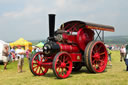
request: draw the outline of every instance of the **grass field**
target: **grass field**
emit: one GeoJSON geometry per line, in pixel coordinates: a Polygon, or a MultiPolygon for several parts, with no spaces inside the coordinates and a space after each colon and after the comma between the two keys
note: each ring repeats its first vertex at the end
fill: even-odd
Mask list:
{"type": "Polygon", "coordinates": [[[78,72],[72,73],[68,78],[64,79],[57,79],[53,73],[52,70],[49,70],[47,74],[44,76],[32,76],[34,75],[30,72],[28,62],[26,58],[25,61],[23,69],[24,72],[22,73],[18,73],[17,70],[17,62],[9,63],[7,67],[8,69],[5,71],[3,71],[3,65],[0,65],[0,85],[128,85],[128,72],[125,71],[125,64],[124,62],[120,62],[120,56],[119,51],[113,51],[112,54],[112,67],[108,65],[105,72],[102,73],[92,74],[87,71],[85,67],[84,67],[78,72]]]}

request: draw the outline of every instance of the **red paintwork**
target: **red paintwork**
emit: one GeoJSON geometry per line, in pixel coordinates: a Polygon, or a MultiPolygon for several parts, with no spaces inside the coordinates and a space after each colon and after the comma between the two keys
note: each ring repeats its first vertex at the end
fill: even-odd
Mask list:
{"type": "Polygon", "coordinates": [[[81,55],[80,50],[77,45],[72,45],[62,44],[58,42],[56,43],[58,43],[60,47],[60,51],[65,51],[69,53],[70,53],[71,57],[73,62],[81,62],[82,60],[82,53],[81,55]]]}
{"type": "Polygon", "coordinates": [[[47,69],[52,68],[52,62],[44,62],[46,63],[42,63],[42,66],[45,68],[49,68],[47,69]]]}
{"type": "Polygon", "coordinates": [[[71,59],[72,57],[72,62],[82,62],[82,54],[80,53],[70,53],[71,59]]]}
{"type": "Polygon", "coordinates": [[[77,43],[76,36],[77,35],[68,35],[65,33],[62,34],[63,40],[64,40],[68,43],[77,43]]]}
{"type": "Polygon", "coordinates": [[[77,42],[80,48],[84,51],[86,46],[88,43],[89,42],[93,40],[94,38],[94,32],[91,30],[86,29],[86,30],[81,28],[78,32],[77,35],[77,42]]]}
{"type": "Polygon", "coordinates": [[[58,43],[60,47],[60,51],[65,51],[70,53],[75,52],[80,52],[80,50],[77,45],[71,45],[58,43]]]}

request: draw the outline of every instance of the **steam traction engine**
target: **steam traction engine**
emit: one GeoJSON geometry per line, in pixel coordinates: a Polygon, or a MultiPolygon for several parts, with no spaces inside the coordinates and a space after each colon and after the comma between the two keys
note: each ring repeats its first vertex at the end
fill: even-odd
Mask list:
{"type": "MultiPolygon", "coordinates": [[[[54,14],[49,14],[49,36],[43,48],[43,52],[39,52],[34,55],[30,60],[30,69],[32,73],[36,76],[41,76],[47,73],[48,69],[53,69],[53,71],[57,78],[65,78],[69,76],[72,71],[78,71],[80,70],[82,66],[86,66],[87,69],[92,73],[99,73],[104,71],[106,67],[107,63],[108,56],[106,48],[103,42],[102,43],[103,38],[101,39],[100,35],[101,31],[111,31],[114,32],[114,28],[111,26],[102,25],[85,22],[79,21],[70,21],[63,24],[62,24],[58,30],[54,32],[55,16],[54,14]],[[97,37],[94,37],[94,34],[97,33],[97,37]],[[98,37],[101,40],[97,40],[98,37]],[[99,30],[100,32],[96,31],[99,30]]],[[[102,33],[104,36],[104,32],[102,33]]]]}

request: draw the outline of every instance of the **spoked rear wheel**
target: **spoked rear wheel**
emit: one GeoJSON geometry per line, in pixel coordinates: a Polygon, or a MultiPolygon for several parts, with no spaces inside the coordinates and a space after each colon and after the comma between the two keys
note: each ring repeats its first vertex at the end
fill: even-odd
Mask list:
{"type": "Polygon", "coordinates": [[[87,68],[90,72],[96,73],[103,72],[105,70],[107,63],[108,55],[107,54],[107,50],[103,43],[104,42],[98,41],[93,41],[91,42],[87,45],[87,46],[85,50],[85,56],[84,54],[85,61],[87,68]]]}
{"type": "Polygon", "coordinates": [[[42,65],[42,63],[46,61],[46,60],[42,52],[40,52],[36,53],[32,58],[31,56],[29,64],[30,70],[33,74],[33,75],[37,76],[41,76],[45,74],[46,72],[47,74],[48,68],[44,68],[42,65]]]}
{"type": "Polygon", "coordinates": [[[72,71],[72,61],[70,55],[66,52],[60,52],[57,54],[56,55],[54,58],[53,63],[53,71],[57,78],[62,78],[60,79],[64,78],[67,78],[70,74],[72,71]]]}

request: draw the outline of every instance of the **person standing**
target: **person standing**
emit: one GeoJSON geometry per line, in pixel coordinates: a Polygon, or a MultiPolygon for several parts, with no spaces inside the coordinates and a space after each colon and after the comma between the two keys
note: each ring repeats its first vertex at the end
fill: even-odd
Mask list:
{"type": "Polygon", "coordinates": [[[29,61],[30,55],[30,50],[28,48],[26,51],[26,57],[29,61]]]}
{"type": "Polygon", "coordinates": [[[36,48],[33,48],[32,53],[32,57],[36,52],[36,48]]]}
{"type": "Polygon", "coordinates": [[[17,48],[16,52],[18,59],[18,67],[17,65],[18,69],[18,72],[22,72],[22,70],[24,62],[24,55],[25,53],[23,49],[21,49],[21,46],[18,46],[18,50],[17,48]]]}
{"type": "Polygon", "coordinates": [[[13,63],[15,60],[15,50],[13,46],[11,50],[10,51],[10,52],[12,59],[13,63]]]}
{"type": "Polygon", "coordinates": [[[7,68],[8,60],[9,50],[8,52],[9,48],[7,44],[4,44],[2,52],[2,56],[4,64],[4,70],[8,69],[7,68]]]}
{"type": "Polygon", "coordinates": [[[111,56],[112,52],[109,47],[107,47],[108,55],[108,57],[109,65],[112,66],[111,60],[111,56]]]}
{"type": "Polygon", "coordinates": [[[121,55],[120,59],[121,63],[123,58],[123,61],[126,55],[126,49],[124,45],[122,45],[120,49],[120,55],[121,55]]]}
{"type": "Polygon", "coordinates": [[[39,47],[36,47],[36,52],[40,52],[40,51],[39,47]]]}

